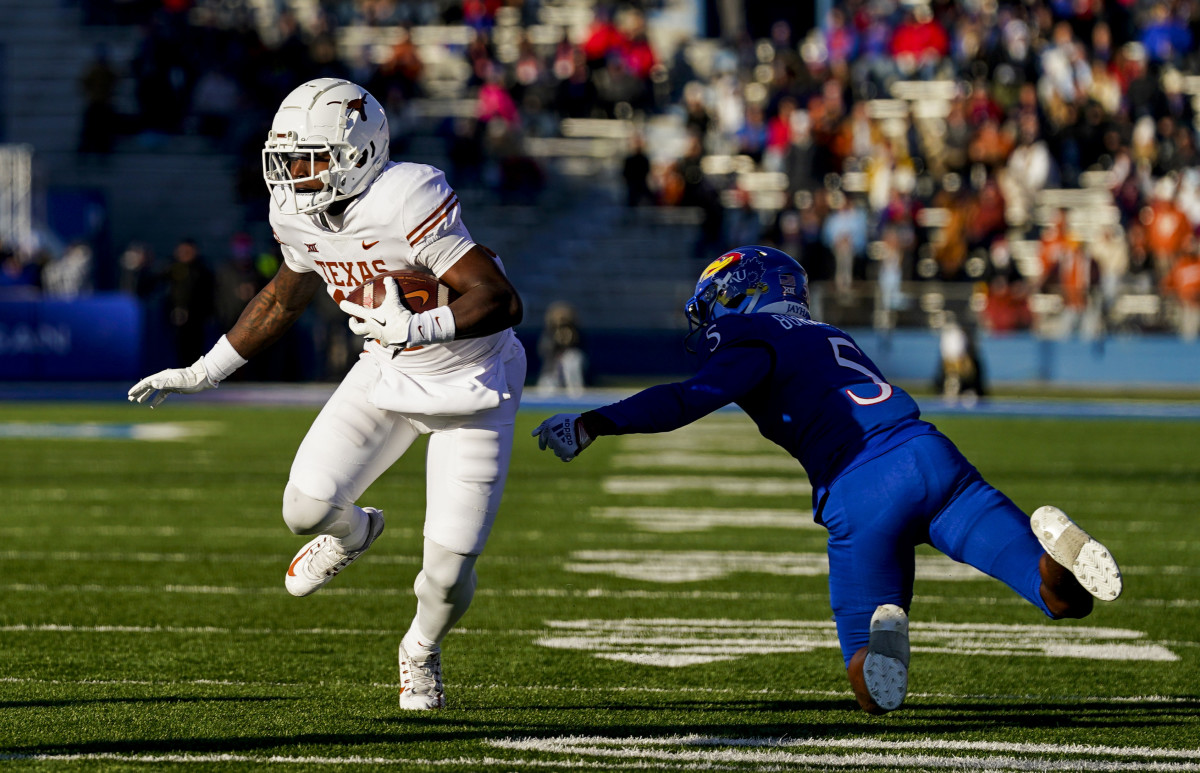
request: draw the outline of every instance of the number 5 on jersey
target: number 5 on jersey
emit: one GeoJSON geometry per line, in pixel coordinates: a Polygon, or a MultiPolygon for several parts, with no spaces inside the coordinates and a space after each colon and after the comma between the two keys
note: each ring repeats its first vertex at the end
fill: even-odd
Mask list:
{"type": "Polygon", "coordinates": [[[845,348],[861,356],[861,351],[851,342],[845,338],[835,337],[829,339],[836,360],[838,364],[867,376],[880,390],[879,395],[872,397],[864,397],[857,395],[848,388],[843,391],[852,401],[861,406],[873,405],[884,402],[891,397],[893,389],[891,385],[884,381],[869,369],[863,365],[846,358],[842,354],[842,349],[845,348]]]}

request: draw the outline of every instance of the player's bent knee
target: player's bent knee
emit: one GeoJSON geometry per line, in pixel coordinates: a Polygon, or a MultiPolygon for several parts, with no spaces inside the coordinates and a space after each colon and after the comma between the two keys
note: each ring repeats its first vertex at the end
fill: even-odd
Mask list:
{"type": "Polygon", "coordinates": [[[337,520],[342,511],[330,503],[308,496],[290,481],[285,488],[282,511],[284,521],[292,532],[299,535],[319,533],[328,525],[337,520]]]}

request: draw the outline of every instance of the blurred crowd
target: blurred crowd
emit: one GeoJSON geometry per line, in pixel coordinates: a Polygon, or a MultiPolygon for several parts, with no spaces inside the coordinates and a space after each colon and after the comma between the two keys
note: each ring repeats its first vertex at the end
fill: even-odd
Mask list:
{"type": "Polygon", "coordinates": [[[957,297],[963,310],[993,332],[1036,327],[1045,335],[1100,335],[1115,329],[1174,329],[1190,340],[1200,332],[1200,157],[1196,149],[1197,35],[1200,13],[1192,2],[1092,1],[904,4],[875,0],[840,2],[818,28],[796,40],[787,25],[777,24],[768,41],[745,39],[721,44],[705,77],[687,79],[678,104],[691,136],[685,155],[650,176],[658,203],[693,202],[707,207],[703,249],[760,238],[798,256],[810,271],[825,318],[835,317],[836,306],[869,296],[875,325],[890,325],[907,310],[925,311],[921,283],[939,282],[941,303],[957,297]],[[767,206],[760,206],[762,175],[704,173],[725,155],[750,160],[756,172],[774,173],[767,206]]]}
{"type": "MultiPolygon", "coordinates": [[[[629,206],[696,207],[702,214],[696,255],[711,257],[730,244],[760,241],[778,246],[803,261],[813,282],[817,313],[836,320],[838,310],[868,301],[873,325],[905,324],[905,314],[929,311],[923,288],[937,285],[958,308],[960,323],[1001,331],[1035,328],[1045,335],[1099,335],[1124,328],[1174,330],[1192,340],[1200,331],[1200,155],[1197,150],[1195,95],[1199,90],[1200,5],[1188,0],[842,0],[809,32],[778,21],[765,37],[727,29],[710,39],[675,39],[667,51],[649,27],[667,2],[596,2],[591,23],[545,36],[546,0],[320,0],[303,20],[284,2],[269,33],[263,33],[250,4],[239,0],[81,0],[93,24],[141,24],[141,39],[131,62],[114,62],[100,49],[80,82],[88,100],[79,151],[108,154],[122,137],[151,144],[175,133],[198,134],[246,162],[241,185],[248,221],[263,218],[259,152],[262,131],[279,99],[302,80],[329,75],[361,82],[385,104],[393,123],[394,153],[403,155],[421,98],[436,96],[415,30],[429,25],[457,25],[470,35],[441,49],[461,65],[457,96],[474,102],[471,113],[448,115],[439,127],[454,185],[490,187],[509,201],[535,202],[548,183],[543,164],[523,151],[524,139],[557,135],[563,118],[620,119],[635,128],[618,164],[629,206]],[[641,129],[663,117],[678,125],[681,151],[666,156],[641,129]],[[339,32],[353,28],[392,32],[383,57],[378,42],[351,51],[339,45],[339,32]],[[123,75],[134,78],[137,110],[121,116],[114,106],[115,83],[123,75]]],[[[48,292],[63,255],[34,278],[28,261],[5,259],[0,284],[42,283],[48,292]]]]}

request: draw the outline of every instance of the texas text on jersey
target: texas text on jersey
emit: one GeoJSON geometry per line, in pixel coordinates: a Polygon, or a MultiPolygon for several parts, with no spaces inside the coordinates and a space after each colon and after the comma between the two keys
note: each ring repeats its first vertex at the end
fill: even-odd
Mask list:
{"type": "MultiPolygon", "coordinates": [[[[280,243],[286,264],[296,272],[316,272],[324,279],[329,296],[339,303],[356,287],[385,271],[404,270],[428,271],[439,277],[475,244],[462,218],[460,201],[440,170],[424,164],[390,162],[364,193],[354,199],[339,217],[325,212],[314,215],[285,214],[278,199],[272,198],[270,218],[276,240],[280,243]]],[[[368,341],[367,350],[410,372],[435,373],[447,367],[483,360],[510,345],[513,334],[510,329],[486,337],[453,341],[399,352],[368,341]]]]}

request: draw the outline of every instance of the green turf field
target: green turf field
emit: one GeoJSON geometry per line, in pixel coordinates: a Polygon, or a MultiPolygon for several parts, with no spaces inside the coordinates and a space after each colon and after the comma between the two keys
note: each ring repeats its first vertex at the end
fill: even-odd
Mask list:
{"type": "Polygon", "coordinates": [[[0,555],[0,763],[9,768],[145,770],[184,762],[189,770],[255,769],[269,762],[410,770],[1011,770],[1200,771],[1200,423],[958,418],[937,421],[989,478],[1028,511],[1048,502],[1064,508],[1112,549],[1126,573],[1126,594],[1083,621],[1052,623],[999,584],[923,550],[911,619],[913,651],[909,698],[902,710],[882,719],[864,715],[853,703],[829,619],[822,530],[811,525],[806,483],[796,467],[737,414],[720,414],[672,435],[604,439],[569,466],[538,450],[528,433],[544,413],[523,412],[504,508],[480,568],[476,604],[444,645],[448,710],[414,715],[397,709],[395,648],[412,615],[424,500],[423,445],[416,448],[362,499],[388,513],[387,530],[368,555],[316,596],[295,600],[283,588],[284,570],[303,539],[289,534],[278,513],[290,460],[316,409],[199,405],[177,397],[158,410],[116,406],[0,404],[0,555]],[[72,437],[79,422],[94,422],[89,438],[72,437]]]}

